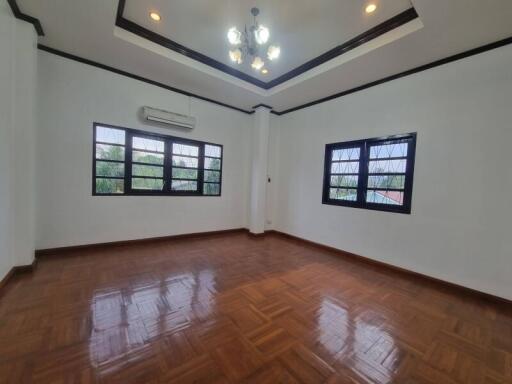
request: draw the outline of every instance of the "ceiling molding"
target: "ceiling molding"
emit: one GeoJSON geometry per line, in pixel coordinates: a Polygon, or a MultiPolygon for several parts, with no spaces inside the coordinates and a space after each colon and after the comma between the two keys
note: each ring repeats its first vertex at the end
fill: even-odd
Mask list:
{"type": "Polygon", "coordinates": [[[12,11],[14,16],[18,19],[25,21],[32,24],[34,27],[38,36],[45,36],[44,31],[40,22],[39,19],[33,17],[23,13],[20,9],[18,5],[16,0],[8,0],[8,3],[12,11]]]}
{"type": "Polygon", "coordinates": [[[265,108],[271,110],[273,110],[273,107],[262,103],[261,103],[259,104],[258,104],[252,107],[253,111],[254,110],[258,108],[265,108]]]}
{"type": "Polygon", "coordinates": [[[370,88],[381,84],[395,80],[450,63],[456,61],[463,59],[495,49],[511,44],[512,44],[512,37],[510,37],[457,54],[420,66],[400,73],[347,90],[291,108],[281,111],[270,111],[277,115],[282,115],[286,114],[322,103],[370,88]]]}
{"type": "Polygon", "coordinates": [[[159,34],[149,30],[123,17],[126,0],[119,0],[116,19],[116,26],[159,45],[195,60],[213,68],[263,89],[268,90],[279,85],[352,50],[381,36],[417,18],[418,14],[413,7],[391,18],[346,42],[316,57],[280,76],[267,82],[258,79],[210,57],[187,47],[159,34]]]}
{"type": "MultiPolygon", "coordinates": [[[[444,58],[397,74],[393,75],[347,90],[325,97],[294,107],[281,111],[275,111],[272,107],[261,103],[251,108],[264,107],[271,109],[270,113],[280,116],[348,95],[357,92],[388,82],[395,80],[472,56],[505,46],[512,44],[512,36],[504,39],[444,58]]],[[[255,110],[248,110],[234,106],[198,95],[152,80],[87,59],[74,55],[40,44],[37,45],[39,49],[62,57],[99,68],[171,91],[241,112],[247,114],[254,114],[255,110]]],[[[38,32],[39,36],[45,36],[41,24],[38,19],[21,13],[16,3],[16,0],[7,0],[15,17],[31,23],[38,32]]],[[[118,9],[118,16],[122,10],[118,9]]],[[[120,0],[120,3],[125,1],[120,0]]]]}
{"type": "Polygon", "coordinates": [[[205,101],[234,110],[247,114],[252,114],[255,112],[240,108],[221,102],[208,98],[183,90],[152,80],[103,64],[87,59],[61,51],[38,43],[38,49],[72,60],[85,64],[99,68],[124,76],[137,80],[174,92],[190,97],[205,101]]]}

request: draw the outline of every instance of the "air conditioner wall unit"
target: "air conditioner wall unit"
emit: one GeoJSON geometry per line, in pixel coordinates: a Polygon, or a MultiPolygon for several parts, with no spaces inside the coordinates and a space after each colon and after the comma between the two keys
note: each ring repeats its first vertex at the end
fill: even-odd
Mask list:
{"type": "Polygon", "coordinates": [[[196,121],[195,117],[185,115],[150,107],[145,106],[143,109],[143,118],[148,121],[161,123],[162,124],[177,126],[189,129],[193,129],[196,125],[196,121]]]}

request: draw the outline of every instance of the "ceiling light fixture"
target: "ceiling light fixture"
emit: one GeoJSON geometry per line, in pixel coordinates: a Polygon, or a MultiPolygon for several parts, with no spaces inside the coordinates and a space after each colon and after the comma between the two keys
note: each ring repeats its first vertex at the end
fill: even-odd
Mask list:
{"type": "Polygon", "coordinates": [[[367,5],[365,9],[366,13],[368,13],[369,14],[374,12],[377,8],[377,6],[376,5],[372,3],[372,4],[367,5]]]}
{"type": "Polygon", "coordinates": [[[261,73],[265,75],[268,74],[268,70],[265,68],[261,70],[261,73]]]}
{"type": "Polygon", "coordinates": [[[152,20],[157,21],[157,22],[161,20],[161,16],[158,13],[154,12],[150,12],[150,14],[149,15],[152,20]]]}
{"type": "MultiPolygon", "coordinates": [[[[259,14],[259,9],[254,7],[251,10],[254,20],[253,25],[249,27],[245,26],[242,32],[238,31],[236,27],[232,27],[228,30],[227,37],[230,44],[237,47],[229,51],[229,57],[233,63],[242,64],[246,58],[251,58],[251,65],[255,70],[259,71],[264,67],[265,63],[259,54],[263,47],[268,41],[270,36],[270,32],[268,28],[262,25],[258,24],[256,18],[259,14]]],[[[269,60],[276,60],[280,55],[280,47],[276,45],[270,45],[266,51],[266,55],[269,60]]],[[[269,73],[266,69],[263,70],[266,71],[261,73],[269,73]]]]}

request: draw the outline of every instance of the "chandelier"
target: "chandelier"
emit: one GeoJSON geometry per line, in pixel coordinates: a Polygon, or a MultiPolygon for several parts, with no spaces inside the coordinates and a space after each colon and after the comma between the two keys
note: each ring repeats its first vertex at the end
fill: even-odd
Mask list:
{"type": "MultiPolygon", "coordinates": [[[[254,20],[253,25],[249,27],[245,26],[242,32],[238,31],[236,27],[230,28],[227,34],[228,41],[234,47],[229,52],[229,56],[232,61],[238,64],[242,64],[246,59],[250,59],[252,68],[263,73],[267,73],[264,60],[261,53],[268,41],[270,36],[270,32],[265,26],[258,24],[256,18],[260,12],[259,9],[254,7],[251,10],[254,20]]],[[[270,45],[266,50],[266,56],[268,60],[272,61],[277,59],[280,54],[280,47],[275,45],[270,45]]]]}

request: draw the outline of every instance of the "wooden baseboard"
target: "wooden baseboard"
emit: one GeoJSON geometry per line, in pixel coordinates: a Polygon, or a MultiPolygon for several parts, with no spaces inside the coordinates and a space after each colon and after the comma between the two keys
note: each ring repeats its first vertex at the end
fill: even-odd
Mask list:
{"type": "Polygon", "coordinates": [[[331,252],[338,256],[349,258],[355,261],[364,263],[375,268],[385,269],[410,278],[420,279],[427,284],[434,285],[442,289],[447,289],[454,292],[468,296],[475,297],[475,296],[490,302],[504,304],[508,306],[512,306],[511,300],[463,286],[406,269],[387,263],[359,255],[283,232],[275,230],[271,230],[258,234],[251,233],[247,228],[238,228],[233,229],[176,235],[121,241],[73,246],[48,249],[35,250],[35,258],[33,265],[13,267],[0,283],[1,290],[14,275],[34,271],[37,260],[42,257],[57,256],[66,252],[92,250],[108,246],[119,246],[134,245],[162,241],[176,240],[209,237],[237,233],[246,233],[252,238],[261,239],[268,235],[272,235],[281,237],[296,241],[331,252]]]}
{"type": "Polygon", "coordinates": [[[0,282],[0,297],[4,290],[4,289],[10,280],[16,276],[21,274],[30,273],[34,271],[38,262],[35,258],[32,263],[33,264],[16,266],[12,267],[0,282]]]}
{"type": "Polygon", "coordinates": [[[387,263],[349,252],[323,244],[319,243],[286,233],[274,230],[264,232],[267,234],[278,236],[300,242],[318,248],[328,251],[342,257],[348,258],[371,266],[375,268],[385,269],[410,278],[420,279],[429,284],[434,285],[443,289],[447,289],[467,296],[478,297],[486,301],[500,304],[504,304],[512,307],[512,300],[497,296],[460,285],[403,268],[387,263]]]}
{"type": "Polygon", "coordinates": [[[122,246],[133,245],[163,241],[178,240],[208,237],[230,234],[237,233],[246,233],[249,231],[245,228],[237,228],[233,229],[203,232],[157,237],[118,241],[101,243],[86,244],[82,245],[61,247],[46,249],[40,249],[35,251],[35,258],[38,259],[44,257],[57,256],[63,253],[90,250],[111,246],[122,246]]]}

